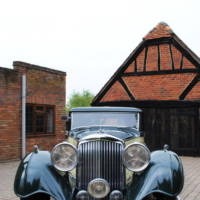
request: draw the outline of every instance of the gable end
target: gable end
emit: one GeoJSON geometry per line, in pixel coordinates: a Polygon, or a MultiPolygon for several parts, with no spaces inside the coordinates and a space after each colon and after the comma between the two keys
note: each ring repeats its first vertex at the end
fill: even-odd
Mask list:
{"type": "MultiPolygon", "coordinates": [[[[155,32],[158,30],[153,30],[153,36],[149,35],[140,43],[124,62],[96,96],[93,100],[92,105],[97,105],[101,102],[103,98],[109,91],[113,84],[118,80],[128,95],[131,101],[137,100],[137,95],[133,95],[134,89],[130,90],[131,85],[128,85],[124,78],[129,77],[133,77],[142,76],[147,77],[156,75],[158,78],[160,75],[175,74],[186,74],[182,77],[189,77],[190,82],[185,83],[186,85],[181,84],[182,91],[179,95],[181,96],[171,97],[175,100],[181,99],[182,101],[192,88],[198,81],[198,78],[196,78],[195,74],[200,74],[200,60],[170,29],[170,31],[162,24],[160,29],[162,37],[156,38],[157,33],[155,32]],[[163,32],[163,25],[165,29],[163,32]]],[[[140,79],[140,84],[142,84],[141,80],[144,78],[140,79]]]]}

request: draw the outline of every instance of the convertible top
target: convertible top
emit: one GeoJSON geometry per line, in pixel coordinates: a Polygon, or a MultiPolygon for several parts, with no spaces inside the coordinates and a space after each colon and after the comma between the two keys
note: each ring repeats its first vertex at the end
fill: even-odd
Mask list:
{"type": "Polygon", "coordinates": [[[142,112],[142,110],[137,108],[129,107],[80,107],[76,108],[72,108],[71,111],[72,112],[142,112]]]}

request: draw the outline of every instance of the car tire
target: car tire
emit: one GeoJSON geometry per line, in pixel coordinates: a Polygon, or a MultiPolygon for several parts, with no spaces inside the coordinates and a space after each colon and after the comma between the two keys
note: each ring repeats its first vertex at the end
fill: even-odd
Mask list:
{"type": "Polygon", "coordinates": [[[39,194],[36,194],[26,198],[20,198],[20,200],[55,200],[55,199],[46,194],[42,193],[37,193],[39,194]]]}
{"type": "Polygon", "coordinates": [[[37,197],[35,198],[32,197],[28,198],[20,198],[20,200],[56,200],[50,197],[46,198],[41,198],[37,197]]]}
{"type": "Polygon", "coordinates": [[[172,198],[167,197],[159,194],[153,195],[155,194],[151,194],[149,195],[142,200],[181,200],[181,198],[179,196],[172,198]]]}

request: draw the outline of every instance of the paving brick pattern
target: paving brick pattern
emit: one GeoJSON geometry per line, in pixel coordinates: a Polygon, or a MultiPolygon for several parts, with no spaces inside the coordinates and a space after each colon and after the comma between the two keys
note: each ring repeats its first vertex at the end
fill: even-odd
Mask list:
{"type": "Polygon", "coordinates": [[[19,161],[13,161],[15,162],[0,163],[0,200],[18,200],[20,199],[16,197],[13,190],[13,184],[16,171],[19,164],[19,161]]]}
{"type": "MultiPolygon", "coordinates": [[[[184,166],[185,176],[185,183],[184,188],[180,196],[182,200],[200,200],[200,158],[188,157],[181,157],[184,166]]],[[[18,199],[15,195],[13,191],[13,182],[17,167],[19,163],[18,161],[13,161],[15,162],[1,163],[0,164],[0,200],[16,200],[18,199]]]]}
{"type": "Polygon", "coordinates": [[[200,200],[200,158],[190,157],[181,157],[183,163],[185,174],[185,181],[184,188],[180,196],[182,200],[200,200]]]}

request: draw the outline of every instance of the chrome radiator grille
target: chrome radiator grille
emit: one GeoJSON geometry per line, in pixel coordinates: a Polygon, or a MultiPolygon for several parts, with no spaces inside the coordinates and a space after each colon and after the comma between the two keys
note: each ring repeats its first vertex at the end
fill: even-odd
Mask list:
{"type": "Polygon", "coordinates": [[[81,143],[80,144],[78,148],[79,156],[79,160],[77,168],[77,188],[79,189],[83,189],[87,190],[88,183],[95,178],[102,178],[106,180],[107,180],[110,185],[111,191],[115,189],[119,190],[124,188],[125,180],[125,172],[124,167],[122,161],[122,153],[123,147],[122,143],[113,141],[101,140],[97,140],[95,141],[89,141],[81,143]]]}

